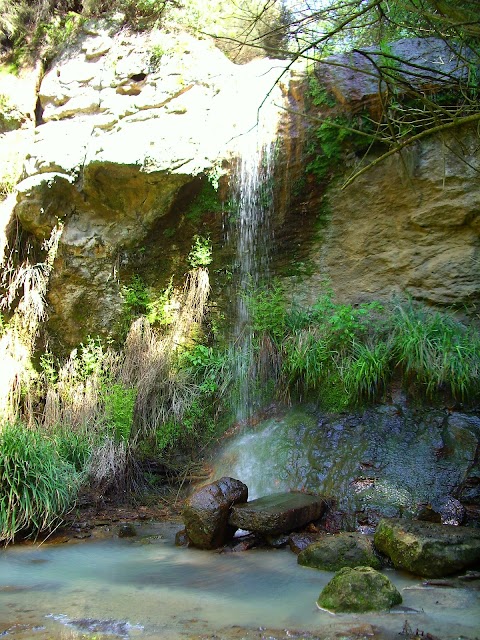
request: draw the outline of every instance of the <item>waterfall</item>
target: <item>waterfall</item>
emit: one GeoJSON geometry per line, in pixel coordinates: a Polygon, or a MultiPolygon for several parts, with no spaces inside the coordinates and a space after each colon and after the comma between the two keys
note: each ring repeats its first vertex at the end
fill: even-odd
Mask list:
{"type": "Polygon", "coordinates": [[[238,423],[246,423],[261,401],[256,386],[257,371],[253,355],[253,338],[249,306],[246,297],[249,292],[257,290],[268,278],[269,270],[270,248],[272,240],[273,192],[273,177],[277,132],[283,101],[281,90],[275,83],[284,65],[278,61],[260,60],[245,66],[255,71],[248,76],[248,84],[245,89],[251,102],[249,115],[246,120],[242,134],[238,136],[235,151],[237,161],[232,175],[236,224],[233,232],[236,258],[235,281],[236,314],[234,332],[233,354],[236,365],[235,375],[237,383],[236,418],[238,423]]]}

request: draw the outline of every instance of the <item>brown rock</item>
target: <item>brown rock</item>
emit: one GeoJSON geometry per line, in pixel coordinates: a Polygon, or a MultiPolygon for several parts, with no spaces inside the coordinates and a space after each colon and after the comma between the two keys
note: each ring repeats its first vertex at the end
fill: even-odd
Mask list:
{"type": "Polygon", "coordinates": [[[232,505],[246,501],[248,497],[248,488],[240,481],[232,478],[224,477],[219,480],[203,487],[197,491],[186,501],[183,511],[183,517],[187,535],[194,546],[205,549],[213,549],[222,546],[231,538],[238,527],[229,525],[229,516],[232,505]]]}

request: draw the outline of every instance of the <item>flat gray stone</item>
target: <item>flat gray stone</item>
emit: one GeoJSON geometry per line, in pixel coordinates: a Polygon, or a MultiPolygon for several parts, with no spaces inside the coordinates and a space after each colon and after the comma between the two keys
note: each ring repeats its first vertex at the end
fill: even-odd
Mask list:
{"type": "Polygon", "coordinates": [[[298,492],[290,492],[270,495],[242,504],[238,504],[232,507],[229,523],[239,528],[265,535],[273,535],[289,532],[321,517],[325,509],[325,502],[322,497],[310,495],[298,492]]]}

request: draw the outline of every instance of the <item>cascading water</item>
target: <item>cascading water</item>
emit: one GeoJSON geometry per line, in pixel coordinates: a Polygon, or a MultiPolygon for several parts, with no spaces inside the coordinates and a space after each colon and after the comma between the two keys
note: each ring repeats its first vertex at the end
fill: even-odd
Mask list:
{"type": "Polygon", "coordinates": [[[249,74],[248,96],[258,96],[258,102],[252,101],[250,115],[243,132],[237,139],[234,152],[238,158],[233,177],[233,188],[236,207],[236,226],[234,233],[236,260],[236,316],[233,347],[238,393],[236,407],[237,423],[246,423],[258,404],[258,395],[256,391],[256,369],[253,357],[251,317],[246,297],[248,292],[255,291],[268,277],[272,233],[271,218],[273,214],[273,176],[277,131],[282,109],[281,90],[274,84],[281,72],[277,62],[263,60],[254,62],[257,69],[252,87],[252,76],[249,74]]]}

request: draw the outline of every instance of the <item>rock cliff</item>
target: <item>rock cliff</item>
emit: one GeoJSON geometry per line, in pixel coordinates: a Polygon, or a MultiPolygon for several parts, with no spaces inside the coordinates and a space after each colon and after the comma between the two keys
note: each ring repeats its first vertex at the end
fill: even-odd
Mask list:
{"type": "MultiPolygon", "coordinates": [[[[236,66],[207,40],[197,40],[186,34],[173,32],[129,33],[111,21],[85,24],[78,40],[55,60],[39,86],[36,126],[18,188],[14,212],[20,227],[38,248],[59,222],[64,226],[49,290],[49,334],[59,348],[70,349],[90,334],[114,334],[122,313],[121,285],[134,273],[148,274],[149,284],[164,287],[172,273],[186,271],[186,258],[195,233],[213,234],[219,251],[222,244],[221,203],[203,205],[203,217],[189,216],[189,209],[211,180],[216,186],[238,152],[237,138],[256,125],[258,108],[286,66],[284,62],[265,59],[236,66]]],[[[293,281],[297,299],[313,302],[327,280],[340,300],[353,302],[405,293],[434,305],[478,308],[480,297],[480,223],[479,138],[476,129],[428,138],[398,156],[389,157],[343,190],[341,184],[350,171],[348,157],[344,173],[327,186],[305,177],[304,139],[310,124],[286,110],[283,121],[283,137],[277,171],[279,209],[274,224],[273,268],[293,281]]],[[[306,88],[300,75],[288,91],[289,109],[299,112],[306,88]]],[[[272,99],[280,103],[287,87],[277,87],[272,99]]],[[[364,101],[363,94],[351,100],[364,101]]]]}
{"type": "MultiPolygon", "coordinates": [[[[39,245],[59,222],[64,226],[49,290],[50,317],[49,329],[56,342],[70,348],[89,335],[114,334],[122,310],[121,285],[130,274],[149,270],[152,281],[164,286],[175,269],[186,270],[186,259],[194,233],[200,231],[201,221],[195,220],[186,233],[178,232],[190,204],[209,181],[216,183],[233,155],[240,135],[256,126],[258,108],[282,71],[283,63],[262,59],[243,66],[235,65],[207,40],[197,40],[184,33],[153,32],[146,34],[119,32],[115,22],[86,23],[79,39],[54,62],[39,87],[39,108],[34,140],[29,149],[14,212],[23,230],[39,245]]],[[[209,225],[221,229],[220,214],[209,225]]],[[[217,201],[217,215],[222,208],[217,201]]]]}

